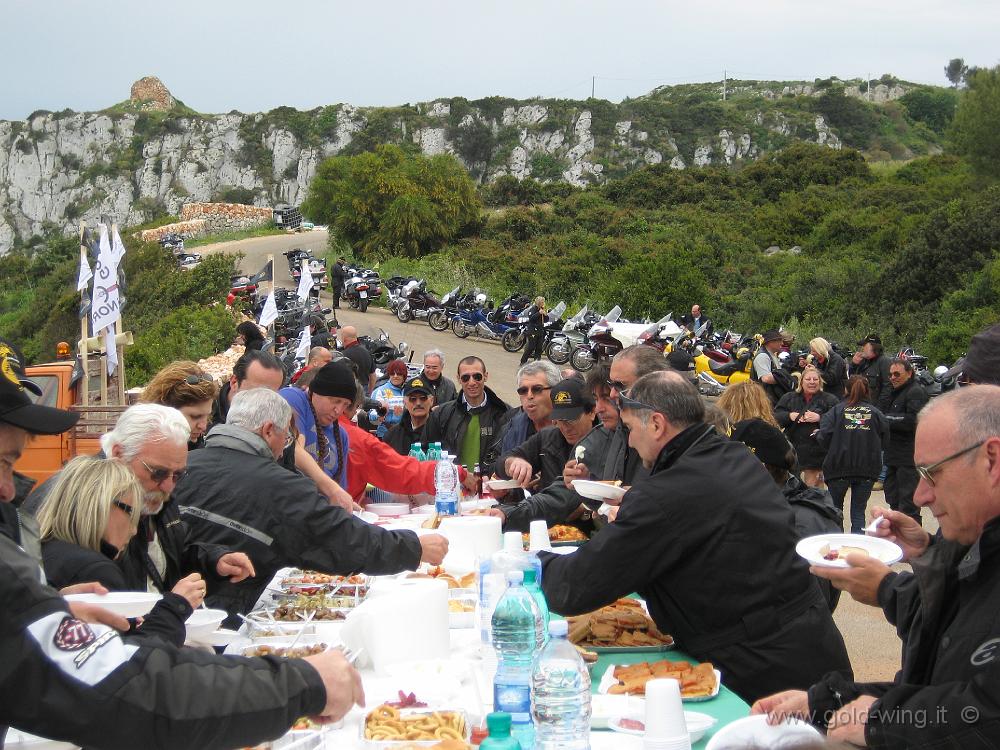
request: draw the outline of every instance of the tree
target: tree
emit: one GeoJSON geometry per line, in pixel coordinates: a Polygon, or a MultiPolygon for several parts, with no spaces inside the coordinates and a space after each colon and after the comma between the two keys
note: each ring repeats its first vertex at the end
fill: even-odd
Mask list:
{"type": "Polygon", "coordinates": [[[395,145],[377,145],[373,151],[351,156],[336,156],[322,162],[311,184],[301,210],[316,221],[329,224],[340,237],[355,245],[364,254],[372,254],[379,251],[400,254],[413,258],[435,251],[459,235],[465,228],[478,224],[482,206],[472,180],[456,159],[449,155],[426,157],[418,153],[410,153],[395,145]]]}
{"type": "Polygon", "coordinates": [[[913,90],[904,95],[900,100],[905,107],[908,115],[914,120],[925,124],[936,133],[944,134],[953,119],[957,102],[957,93],[949,90],[936,87],[922,87],[913,90]]]}
{"type": "Polygon", "coordinates": [[[957,88],[968,72],[968,66],[966,66],[962,58],[955,58],[950,60],[948,64],[944,69],[945,74],[948,80],[952,83],[953,87],[957,88]]]}
{"type": "Polygon", "coordinates": [[[967,78],[967,89],[961,97],[952,126],[951,136],[957,152],[967,156],[977,172],[1000,178],[1000,131],[996,128],[1000,118],[1000,66],[988,69],[980,69],[967,78]]]}

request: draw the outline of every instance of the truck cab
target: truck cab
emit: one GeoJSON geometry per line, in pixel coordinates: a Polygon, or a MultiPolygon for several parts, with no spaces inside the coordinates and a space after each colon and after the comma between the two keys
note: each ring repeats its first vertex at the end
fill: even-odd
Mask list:
{"type": "MultiPolygon", "coordinates": [[[[74,365],[72,359],[37,365],[26,368],[26,375],[42,389],[42,396],[29,395],[36,404],[82,412],[82,418],[75,427],[65,433],[57,435],[36,435],[31,438],[22,456],[15,466],[15,470],[41,483],[60,470],[64,464],[77,455],[92,455],[100,451],[99,438],[103,433],[112,429],[123,407],[117,406],[80,406],[80,383],[72,384],[74,365]]],[[[91,393],[91,404],[99,394],[91,393]]]]}

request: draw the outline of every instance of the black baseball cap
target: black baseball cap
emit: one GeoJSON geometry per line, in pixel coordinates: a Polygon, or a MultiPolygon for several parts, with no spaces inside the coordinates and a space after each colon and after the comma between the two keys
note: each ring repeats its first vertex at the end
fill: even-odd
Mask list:
{"type": "Polygon", "coordinates": [[[959,374],[964,374],[969,381],[978,384],[1000,384],[1000,324],[996,324],[973,336],[967,354],[945,373],[943,377],[952,377],[959,374]]]}
{"type": "Polygon", "coordinates": [[[37,394],[37,386],[28,389],[25,384],[24,360],[19,350],[8,341],[0,339],[0,422],[12,425],[33,434],[47,434],[52,435],[64,432],[77,423],[80,417],[79,413],[34,404],[26,391],[30,390],[37,394]]]}
{"type": "Polygon", "coordinates": [[[867,343],[871,343],[877,346],[882,346],[881,337],[876,333],[872,333],[867,336],[858,342],[858,346],[862,346],[867,343]]]}
{"type": "Polygon", "coordinates": [[[587,400],[585,381],[577,377],[572,377],[559,382],[551,391],[552,411],[550,416],[551,420],[572,420],[578,418],[584,411],[584,405],[587,400]]]}
{"type": "Polygon", "coordinates": [[[403,387],[403,393],[404,397],[412,393],[419,392],[429,396],[433,396],[433,391],[427,383],[425,379],[419,376],[417,376],[407,381],[406,381],[403,387]]]}
{"type": "Polygon", "coordinates": [[[761,463],[791,470],[795,467],[794,452],[784,434],[777,428],[758,418],[754,418],[737,422],[733,428],[731,439],[745,444],[761,463]]]}

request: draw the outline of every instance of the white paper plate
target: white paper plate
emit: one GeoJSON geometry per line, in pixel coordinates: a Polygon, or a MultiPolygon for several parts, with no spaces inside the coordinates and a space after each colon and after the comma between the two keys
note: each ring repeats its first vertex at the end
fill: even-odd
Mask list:
{"type": "Polygon", "coordinates": [[[228,616],[227,611],[215,609],[200,608],[194,610],[185,623],[187,640],[202,643],[209,643],[208,639],[228,616]]]}
{"type": "Polygon", "coordinates": [[[613,717],[633,714],[644,715],[645,709],[645,699],[641,696],[592,694],[591,699],[591,729],[607,729],[609,720],[613,717]]]}
{"type": "Polygon", "coordinates": [[[498,479],[492,480],[484,481],[484,487],[487,487],[490,491],[503,490],[509,490],[516,489],[520,486],[518,481],[511,479],[506,480],[498,479]]]}
{"type": "MultiPolygon", "coordinates": [[[[697,742],[717,723],[717,719],[707,714],[696,712],[684,711],[685,721],[691,743],[697,742]]],[[[620,722],[624,718],[645,722],[645,712],[636,712],[621,716],[614,716],[607,720],[607,727],[613,731],[631,735],[644,736],[644,731],[622,727],[620,722]]]]}
{"type": "Polygon", "coordinates": [[[903,557],[903,551],[899,546],[885,539],[863,535],[849,534],[822,534],[801,539],[796,546],[796,552],[802,557],[815,566],[845,568],[849,567],[848,563],[842,559],[830,560],[825,559],[821,550],[827,546],[834,548],[845,546],[857,547],[868,551],[870,556],[888,565],[898,562],[903,557]]]}
{"type": "Polygon", "coordinates": [[[574,490],[583,497],[594,500],[609,500],[620,501],[628,489],[595,481],[574,479],[571,484],[574,490]]]}
{"type": "Polygon", "coordinates": [[[590,750],[643,750],[643,740],[639,737],[611,732],[595,731],[590,732],[590,750]]]}
{"type": "Polygon", "coordinates": [[[378,514],[368,511],[355,511],[354,515],[360,519],[368,523],[374,523],[379,520],[378,514]]]}
{"type": "Polygon", "coordinates": [[[86,593],[65,595],[65,600],[72,602],[79,602],[97,605],[117,614],[129,618],[140,617],[148,614],[153,607],[162,597],[157,593],[135,592],[110,592],[105,595],[86,593]]]}
{"type": "MultiPolygon", "coordinates": [[[[600,694],[608,695],[608,692],[611,687],[618,684],[618,680],[614,676],[614,670],[616,666],[623,666],[613,664],[608,666],[601,679],[598,690],[600,694]]],[[[721,688],[721,674],[719,670],[715,669],[716,684],[713,692],[710,696],[690,697],[682,697],[682,702],[701,702],[713,699],[718,695],[721,688]]]]}
{"type": "Polygon", "coordinates": [[[213,646],[226,647],[231,644],[246,640],[246,636],[234,630],[220,628],[212,632],[201,641],[213,646]]]}
{"type": "Polygon", "coordinates": [[[53,740],[36,736],[20,730],[10,727],[7,731],[4,747],[8,750],[67,750],[77,747],[71,743],[53,740]]]}
{"type": "Polygon", "coordinates": [[[719,729],[708,742],[706,750],[741,750],[747,747],[760,747],[778,750],[783,747],[796,747],[806,741],[816,741],[821,739],[820,733],[813,727],[798,720],[792,720],[773,726],[767,725],[767,715],[754,715],[737,720],[719,729]]]}

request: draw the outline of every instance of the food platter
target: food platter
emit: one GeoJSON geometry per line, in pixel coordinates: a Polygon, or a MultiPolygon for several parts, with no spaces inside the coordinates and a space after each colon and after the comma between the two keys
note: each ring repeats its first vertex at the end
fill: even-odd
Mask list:
{"type": "Polygon", "coordinates": [[[675,647],[673,638],[660,632],[646,611],[642,601],[626,598],[593,612],[568,618],[570,642],[598,653],[653,653],[667,651],[675,647]]]}
{"type": "MultiPolygon", "coordinates": [[[[641,668],[642,664],[618,665],[613,664],[608,666],[601,678],[599,685],[598,692],[607,695],[642,695],[642,692],[625,692],[619,693],[613,691],[625,689],[620,678],[615,675],[616,670],[620,668],[629,669],[641,668]]],[[[714,674],[714,686],[710,694],[686,695],[682,679],[681,697],[683,702],[701,702],[710,700],[718,696],[721,688],[721,674],[719,670],[714,668],[710,671],[714,674]]],[[[648,681],[656,676],[654,672],[644,678],[648,681]]],[[[656,664],[663,662],[647,665],[655,668],[656,664]]],[[[674,662],[670,664],[679,664],[687,662],[674,662]]],[[[706,665],[695,665],[697,669],[706,665]]],[[[674,673],[663,673],[668,676],[674,673]]]]}
{"type": "Polygon", "coordinates": [[[796,552],[814,566],[825,567],[848,568],[849,564],[841,557],[850,552],[870,556],[889,566],[903,558],[903,550],[894,543],[882,538],[855,534],[822,534],[801,539],[796,546],[796,552]]]}
{"type": "Polygon", "coordinates": [[[492,491],[512,490],[520,487],[520,483],[516,480],[512,479],[502,480],[504,479],[495,479],[493,480],[488,480],[483,482],[483,486],[489,490],[492,491]]]}
{"type": "Polygon", "coordinates": [[[576,492],[587,499],[607,501],[605,500],[620,501],[630,488],[607,482],[577,479],[572,481],[571,485],[576,492]]]}

